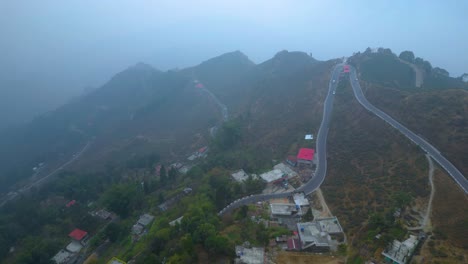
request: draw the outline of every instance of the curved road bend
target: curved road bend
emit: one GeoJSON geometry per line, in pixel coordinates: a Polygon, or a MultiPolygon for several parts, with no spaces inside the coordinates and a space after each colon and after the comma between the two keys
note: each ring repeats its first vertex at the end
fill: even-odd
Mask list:
{"type": "Polygon", "coordinates": [[[14,195],[8,199],[0,203],[0,207],[1,207],[6,204],[6,202],[10,201],[16,198],[19,194],[23,194],[30,190],[32,187],[36,187],[64,168],[75,161],[77,159],[88,149],[92,142],[93,141],[88,141],[86,145],[77,153],[72,156],[72,158],[50,173],[34,182],[17,190],[15,195],[14,195]]]}
{"type": "Polygon", "coordinates": [[[322,121],[317,136],[316,147],[317,163],[317,167],[314,177],[306,183],[293,192],[251,195],[237,200],[233,202],[219,212],[218,215],[222,215],[231,211],[241,206],[258,202],[264,201],[275,198],[281,198],[290,196],[296,192],[304,192],[306,195],[311,193],[320,187],[326,175],[327,166],[326,159],[326,144],[332,110],[334,98],[334,93],[337,87],[340,73],[342,70],[342,64],[337,64],[333,70],[329,84],[328,93],[324,103],[324,108],[322,121]]]}
{"type": "Polygon", "coordinates": [[[351,68],[350,77],[350,81],[356,98],[362,106],[398,130],[409,139],[423,150],[435,160],[440,166],[444,168],[447,172],[463,190],[466,193],[468,193],[468,181],[460,171],[449,161],[433,146],[425,140],[414,133],[404,126],[382,111],[376,107],[371,104],[365,97],[360,86],[357,76],[356,71],[354,67],[349,67],[351,68]]]}

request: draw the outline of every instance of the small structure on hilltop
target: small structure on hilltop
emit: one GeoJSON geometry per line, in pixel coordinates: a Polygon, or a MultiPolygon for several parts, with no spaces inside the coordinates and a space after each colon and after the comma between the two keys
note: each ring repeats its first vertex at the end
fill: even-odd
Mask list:
{"type": "Polygon", "coordinates": [[[313,157],[314,159],[314,149],[306,148],[301,148],[297,156],[297,162],[300,163],[310,165],[312,165],[313,157]]]}
{"type": "Polygon", "coordinates": [[[313,138],[313,134],[306,134],[305,136],[305,140],[313,140],[314,136],[313,138]]]}
{"type": "Polygon", "coordinates": [[[235,249],[236,254],[237,258],[235,259],[235,263],[238,264],[263,264],[264,262],[264,248],[260,247],[253,247],[251,248],[243,246],[236,246],[235,249]]]}
{"type": "Polygon", "coordinates": [[[410,260],[415,249],[419,242],[416,236],[410,235],[408,239],[402,242],[395,240],[381,253],[386,259],[388,261],[392,261],[392,263],[401,264],[409,263],[410,260]]]}

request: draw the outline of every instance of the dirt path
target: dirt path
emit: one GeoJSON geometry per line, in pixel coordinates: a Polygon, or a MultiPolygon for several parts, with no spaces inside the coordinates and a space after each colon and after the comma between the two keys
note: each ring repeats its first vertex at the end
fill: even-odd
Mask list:
{"type": "Polygon", "coordinates": [[[432,204],[435,191],[434,182],[433,184],[434,167],[433,162],[429,155],[425,154],[429,164],[429,181],[431,188],[431,192],[426,213],[423,219],[422,223],[422,227],[425,232],[426,232],[430,231],[431,227],[430,217],[432,209],[432,204]]]}
{"type": "Polygon", "coordinates": [[[318,188],[317,191],[317,196],[320,202],[322,209],[322,216],[325,217],[331,217],[332,215],[327,205],[322,192],[320,188],[318,188]]]}
{"type": "Polygon", "coordinates": [[[420,69],[416,66],[413,64],[406,61],[400,59],[401,62],[406,64],[408,65],[414,70],[415,74],[415,85],[418,89],[419,88],[422,86],[423,82],[423,75],[421,69],[420,69]]]}

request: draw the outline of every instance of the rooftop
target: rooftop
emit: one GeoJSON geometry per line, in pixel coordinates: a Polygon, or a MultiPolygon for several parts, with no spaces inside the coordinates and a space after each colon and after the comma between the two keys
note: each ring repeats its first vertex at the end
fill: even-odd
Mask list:
{"type": "Polygon", "coordinates": [[[238,182],[240,182],[244,181],[248,179],[248,175],[245,171],[241,169],[242,170],[240,170],[236,172],[231,174],[231,175],[234,179],[235,180],[238,182]]]}
{"type": "Polygon", "coordinates": [[[175,226],[177,222],[178,223],[180,224],[183,218],[183,216],[180,217],[170,222],[169,223],[170,226],[175,226]]]}
{"type": "Polygon", "coordinates": [[[72,231],[69,235],[69,237],[70,237],[78,241],[81,241],[88,233],[85,231],[78,229],[76,229],[72,231]]]}
{"type": "Polygon", "coordinates": [[[53,260],[58,264],[62,264],[67,263],[69,259],[73,256],[73,254],[63,249],[59,251],[52,259],[53,260]]]}
{"type": "Polygon", "coordinates": [[[143,226],[147,226],[148,225],[153,221],[155,217],[151,215],[147,214],[143,214],[143,216],[142,214],[137,222],[139,224],[143,226]]]}
{"type": "Polygon", "coordinates": [[[300,250],[301,248],[301,244],[299,239],[295,238],[289,238],[287,241],[287,246],[288,250],[300,250]]]}
{"type": "Polygon", "coordinates": [[[260,173],[260,177],[264,180],[269,183],[273,182],[282,178],[284,174],[282,171],[278,169],[274,169],[274,170],[261,174],[260,173]]]}
{"type": "Polygon", "coordinates": [[[297,224],[299,236],[303,247],[307,245],[306,244],[319,246],[323,247],[324,246],[328,247],[329,245],[328,239],[328,235],[327,233],[322,231],[320,227],[319,223],[315,222],[297,223],[297,224]]]}
{"type": "Polygon", "coordinates": [[[343,232],[343,230],[337,218],[336,217],[333,217],[329,218],[323,218],[315,220],[320,224],[320,226],[322,231],[332,234],[341,233],[343,232]]]}
{"type": "Polygon", "coordinates": [[[295,204],[289,204],[275,203],[271,203],[270,206],[272,214],[277,215],[291,215],[298,210],[295,204]]]}
{"type": "Polygon", "coordinates": [[[236,254],[238,258],[235,263],[250,264],[263,264],[264,262],[264,248],[257,247],[247,248],[240,246],[236,246],[235,248],[236,254]]]}
{"type": "Polygon", "coordinates": [[[289,175],[287,176],[291,178],[297,176],[298,174],[285,164],[284,163],[280,163],[276,165],[275,164],[274,169],[278,169],[283,172],[283,173],[289,175]]]}
{"type": "Polygon", "coordinates": [[[305,140],[312,140],[313,139],[313,135],[311,134],[306,134],[305,136],[305,140]]]}
{"type": "Polygon", "coordinates": [[[115,257],[114,257],[108,262],[106,263],[109,264],[125,264],[127,263],[115,257]]]}
{"type": "Polygon", "coordinates": [[[132,234],[136,235],[140,235],[143,232],[144,228],[143,226],[139,224],[136,224],[132,226],[132,234]]]}
{"type": "Polygon", "coordinates": [[[309,205],[309,200],[305,197],[304,193],[297,193],[293,195],[294,202],[296,205],[303,206],[309,205]]]}
{"type": "Polygon", "coordinates": [[[312,161],[314,156],[314,149],[306,148],[301,148],[298,153],[297,158],[300,159],[305,160],[312,161]]]}
{"type": "Polygon", "coordinates": [[[66,246],[66,250],[73,253],[77,253],[80,252],[83,247],[80,243],[76,241],[73,241],[66,246]]]}
{"type": "Polygon", "coordinates": [[[418,243],[417,237],[413,235],[409,235],[411,236],[406,240],[402,242],[395,240],[392,243],[382,254],[383,255],[391,259],[397,263],[399,263],[403,264],[407,262],[411,256],[412,253],[414,249],[418,243]]]}

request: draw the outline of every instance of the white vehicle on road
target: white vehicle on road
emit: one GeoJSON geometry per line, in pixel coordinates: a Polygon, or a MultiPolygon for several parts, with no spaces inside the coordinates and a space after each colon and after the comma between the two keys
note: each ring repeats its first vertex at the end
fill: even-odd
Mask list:
{"type": "Polygon", "coordinates": [[[335,91],[333,91],[333,95],[335,95],[335,91]]]}

